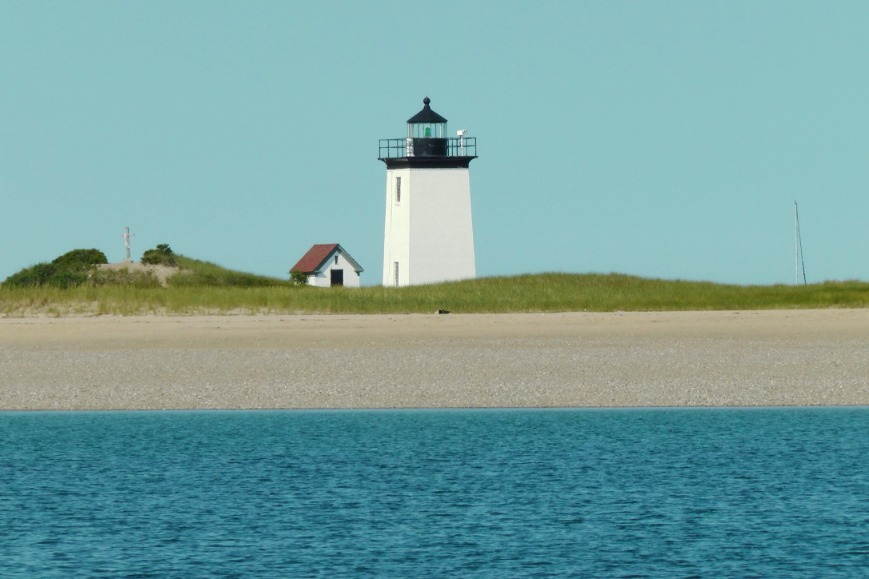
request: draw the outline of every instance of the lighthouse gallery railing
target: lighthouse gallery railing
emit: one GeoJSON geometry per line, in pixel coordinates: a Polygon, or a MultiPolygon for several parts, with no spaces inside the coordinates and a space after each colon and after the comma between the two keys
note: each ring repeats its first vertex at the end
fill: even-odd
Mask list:
{"type": "MultiPolygon", "coordinates": [[[[379,144],[379,159],[392,158],[400,158],[416,156],[433,156],[424,154],[414,154],[413,140],[420,141],[423,139],[380,139],[379,144]]],[[[476,157],[476,137],[455,137],[454,138],[436,139],[430,139],[433,141],[445,142],[446,146],[445,149],[441,146],[440,150],[445,150],[446,155],[440,154],[434,156],[459,157],[476,157]]]]}

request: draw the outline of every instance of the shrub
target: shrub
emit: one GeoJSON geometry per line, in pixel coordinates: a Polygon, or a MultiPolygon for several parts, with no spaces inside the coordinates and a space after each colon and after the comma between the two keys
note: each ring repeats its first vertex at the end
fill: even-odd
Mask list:
{"type": "Polygon", "coordinates": [[[48,263],[40,263],[24,269],[10,276],[5,281],[3,285],[24,287],[25,286],[38,286],[47,285],[49,281],[56,272],[56,267],[48,263]]]}
{"type": "Polygon", "coordinates": [[[95,249],[76,249],[54,259],[51,263],[40,263],[22,270],[6,279],[3,285],[23,287],[51,286],[61,288],[66,288],[78,286],[86,282],[97,264],[106,264],[107,260],[104,253],[95,249]]]}
{"type": "Polygon", "coordinates": [[[307,274],[297,270],[291,270],[290,273],[290,280],[293,285],[308,285],[308,278],[307,274]]]}
{"type": "Polygon", "coordinates": [[[90,269],[92,265],[105,264],[109,263],[106,257],[102,251],[95,249],[77,249],[66,253],[52,261],[52,263],[62,269],[90,269]]]}
{"type": "Polygon", "coordinates": [[[141,259],[142,264],[157,265],[162,265],[172,267],[177,267],[177,261],[174,253],[168,244],[158,244],[156,248],[145,251],[141,259]]]}

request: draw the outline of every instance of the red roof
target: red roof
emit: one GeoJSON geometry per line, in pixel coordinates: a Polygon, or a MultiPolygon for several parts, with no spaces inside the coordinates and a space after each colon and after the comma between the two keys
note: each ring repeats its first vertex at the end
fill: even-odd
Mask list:
{"type": "Polygon", "coordinates": [[[329,257],[335,250],[339,248],[339,244],[314,244],[311,248],[289,271],[298,271],[302,273],[309,274],[315,272],[329,257]]]}

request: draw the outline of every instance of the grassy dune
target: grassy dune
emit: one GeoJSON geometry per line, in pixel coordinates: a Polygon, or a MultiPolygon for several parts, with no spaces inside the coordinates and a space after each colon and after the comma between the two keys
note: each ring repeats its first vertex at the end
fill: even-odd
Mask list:
{"type": "Polygon", "coordinates": [[[51,315],[223,314],[230,313],[264,314],[327,313],[341,314],[430,313],[442,308],[457,313],[503,313],[508,312],[734,310],[821,308],[861,308],[869,306],[869,283],[856,281],[832,282],[802,286],[743,286],[696,282],[649,279],[616,274],[564,274],[556,273],[484,278],[468,281],[402,288],[364,287],[359,289],[339,288],[326,289],[294,286],[287,281],[228,270],[209,263],[180,257],[182,271],[170,279],[168,288],[157,287],[152,280],[127,278],[124,283],[88,285],[69,289],[0,287],[0,316],[51,315]]]}

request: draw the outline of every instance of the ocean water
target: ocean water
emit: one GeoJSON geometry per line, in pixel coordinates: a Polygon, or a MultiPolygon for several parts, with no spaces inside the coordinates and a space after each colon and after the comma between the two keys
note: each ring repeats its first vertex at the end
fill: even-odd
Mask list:
{"type": "Polygon", "coordinates": [[[0,413],[0,577],[347,577],[525,577],[574,576],[630,577],[719,576],[792,577],[869,576],[869,408],[838,409],[730,409],[164,412],[0,413]]]}

